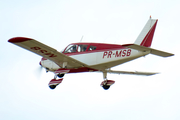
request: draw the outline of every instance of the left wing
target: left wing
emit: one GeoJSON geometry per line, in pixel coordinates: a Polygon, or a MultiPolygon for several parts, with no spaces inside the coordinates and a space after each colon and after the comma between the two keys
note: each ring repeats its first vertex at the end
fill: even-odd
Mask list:
{"type": "Polygon", "coordinates": [[[20,37],[14,37],[16,38],[12,38],[7,41],[23,48],[28,50],[41,56],[54,62],[60,66],[61,68],[64,63],[67,64],[67,68],[72,68],[87,67],[88,65],[68,56],[62,53],[57,51],[57,50],[46,45],[35,40],[30,38],[20,37]]]}
{"type": "Polygon", "coordinates": [[[109,73],[120,74],[124,74],[137,75],[146,75],[146,76],[158,74],[157,72],[146,72],[132,71],[123,71],[109,70],[105,70],[105,72],[109,73]]]}

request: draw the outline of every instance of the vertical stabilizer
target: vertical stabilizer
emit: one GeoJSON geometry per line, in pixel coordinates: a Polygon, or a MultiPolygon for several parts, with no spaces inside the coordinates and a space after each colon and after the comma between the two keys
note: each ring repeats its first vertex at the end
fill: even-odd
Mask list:
{"type": "Polygon", "coordinates": [[[156,26],[158,20],[156,19],[151,19],[151,16],[150,18],[147,22],[143,29],[137,38],[134,44],[141,45],[141,46],[150,47],[152,42],[156,26]]]}

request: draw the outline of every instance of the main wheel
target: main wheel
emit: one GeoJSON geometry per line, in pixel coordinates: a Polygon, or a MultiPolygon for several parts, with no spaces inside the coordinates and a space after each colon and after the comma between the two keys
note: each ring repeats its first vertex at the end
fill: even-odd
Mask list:
{"type": "Polygon", "coordinates": [[[107,90],[111,87],[108,85],[103,85],[102,87],[106,90],[107,90]]]}
{"type": "Polygon", "coordinates": [[[59,74],[57,75],[60,79],[61,78],[66,74],[59,74]]]}
{"type": "Polygon", "coordinates": [[[57,85],[50,85],[50,87],[49,85],[50,89],[55,89],[57,85]]]}

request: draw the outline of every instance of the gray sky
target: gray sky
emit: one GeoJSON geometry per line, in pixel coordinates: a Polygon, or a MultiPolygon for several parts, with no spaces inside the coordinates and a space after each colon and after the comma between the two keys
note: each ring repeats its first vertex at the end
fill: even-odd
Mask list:
{"type": "Polygon", "coordinates": [[[0,120],[47,120],[51,119],[68,120],[76,119],[81,120],[134,120],[180,120],[180,101],[180,80],[179,73],[180,61],[179,47],[180,43],[179,38],[180,17],[179,16],[180,6],[180,1],[176,0],[170,1],[158,0],[146,0],[148,1],[138,0],[134,1],[128,0],[123,1],[119,0],[41,0],[29,0],[24,1],[20,0],[8,0],[4,1],[0,1],[0,21],[1,25],[0,30],[1,34],[0,45],[0,64],[1,68],[0,85],[0,120]],[[41,57],[7,42],[9,38],[20,36],[33,38],[54,48],[60,51],[73,42],[79,42],[84,35],[83,42],[99,42],[123,44],[129,43],[133,43],[141,31],[150,16],[158,21],[153,41],[152,48],[174,53],[175,56],[167,58],[157,57],[159,56],[149,55],[113,68],[119,70],[135,70],[139,71],[160,72],[160,74],[148,77],[140,76],[108,74],[108,78],[117,82],[107,91],[100,87],[103,78],[101,73],[91,73],[69,74],[65,75],[63,82],[54,90],[50,90],[48,86],[49,81],[54,77],[53,73],[46,73],[44,69],[41,75],[38,75],[39,63],[41,57]]]}

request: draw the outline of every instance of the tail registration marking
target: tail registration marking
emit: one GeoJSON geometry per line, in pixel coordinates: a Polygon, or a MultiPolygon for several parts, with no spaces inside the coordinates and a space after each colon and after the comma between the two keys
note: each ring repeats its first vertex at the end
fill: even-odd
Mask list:
{"type": "Polygon", "coordinates": [[[105,51],[103,54],[103,59],[106,58],[111,58],[113,55],[116,59],[116,57],[121,57],[130,56],[131,54],[131,49],[123,49],[125,50],[111,51],[105,51]]]}

